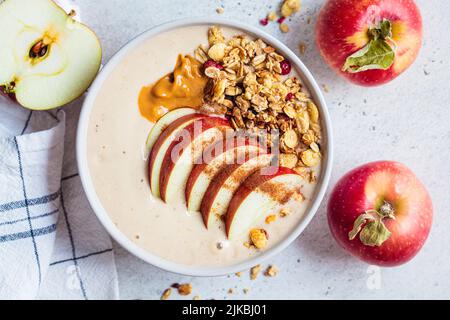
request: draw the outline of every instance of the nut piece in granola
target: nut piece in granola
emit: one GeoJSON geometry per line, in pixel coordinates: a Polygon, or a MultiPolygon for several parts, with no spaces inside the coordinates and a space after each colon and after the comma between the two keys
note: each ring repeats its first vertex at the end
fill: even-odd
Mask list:
{"type": "Polygon", "coordinates": [[[258,276],[261,270],[261,264],[260,266],[259,264],[255,266],[250,269],[250,276],[251,280],[255,280],[258,276]]]}
{"type": "Polygon", "coordinates": [[[300,0],[284,0],[284,1],[281,8],[281,13],[283,17],[288,17],[292,15],[300,10],[301,4],[300,0]]]}
{"type": "Polygon", "coordinates": [[[309,167],[313,167],[317,165],[320,161],[320,153],[318,153],[311,149],[310,149],[303,151],[300,156],[302,163],[309,167]]]}
{"type": "Polygon", "coordinates": [[[279,160],[280,166],[292,169],[297,165],[298,161],[297,155],[293,154],[280,154],[280,162],[279,160]]]}
{"type": "Polygon", "coordinates": [[[282,143],[288,148],[292,149],[296,147],[299,143],[299,138],[297,134],[294,130],[290,129],[285,132],[282,137],[282,143]]]}
{"type": "Polygon", "coordinates": [[[163,300],[167,300],[170,296],[172,292],[172,290],[173,289],[169,288],[165,290],[164,291],[160,299],[163,300]]]}
{"type": "Polygon", "coordinates": [[[208,50],[208,54],[210,58],[217,62],[222,61],[225,55],[226,44],[224,43],[216,43],[208,50]]]}
{"type": "Polygon", "coordinates": [[[250,232],[249,236],[252,243],[257,249],[262,249],[266,247],[267,245],[268,238],[267,233],[264,229],[252,229],[250,232]]]}
{"type": "Polygon", "coordinates": [[[275,265],[270,265],[263,274],[267,277],[275,277],[278,273],[279,270],[278,269],[275,265]]]}
{"type": "Polygon", "coordinates": [[[225,40],[221,29],[216,26],[213,26],[209,29],[208,34],[208,41],[210,46],[212,46],[217,43],[223,43],[225,40]]]}

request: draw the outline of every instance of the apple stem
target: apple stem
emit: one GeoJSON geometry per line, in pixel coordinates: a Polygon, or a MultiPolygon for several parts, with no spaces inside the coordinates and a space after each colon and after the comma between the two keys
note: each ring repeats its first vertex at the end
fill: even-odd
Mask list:
{"type": "Polygon", "coordinates": [[[369,210],[362,214],[355,220],[353,228],[348,235],[350,240],[354,240],[358,234],[361,241],[364,245],[371,246],[381,246],[391,235],[391,233],[384,224],[383,219],[388,218],[395,220],[395,211],[393,206],[385,200],[378,210],[369,210]]]}
{"type": "Polygon", "coordinates": [[[380,205],[379,212],[384,218],[390,218],[395,220],[395,211],[393,207],[389,202],[385,201],[384,202],[381,206],[380,205]]]}

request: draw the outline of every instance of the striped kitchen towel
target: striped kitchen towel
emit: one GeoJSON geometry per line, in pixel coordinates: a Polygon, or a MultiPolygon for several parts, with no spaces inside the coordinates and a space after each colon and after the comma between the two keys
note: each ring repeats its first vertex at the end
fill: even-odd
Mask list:
{"type": "Polygon", "coordinates": [[[111,240],[97,220],[88,203],[83,192],[76,169],[74,148],[76,121],[75,116],[66,124],[65,113],[61,111],[53,113],[47,111],[31,112],[20,107],[0,96],[0,299],[118,299],[118,285],[111,240]]]}

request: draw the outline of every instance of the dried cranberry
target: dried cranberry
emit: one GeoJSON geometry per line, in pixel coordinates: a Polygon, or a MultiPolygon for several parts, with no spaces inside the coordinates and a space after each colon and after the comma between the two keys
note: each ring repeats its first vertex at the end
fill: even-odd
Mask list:
{"type": "Polygon", "coordinates": [[[284,22],[286,18],[285,17],[281,17],[276,21],[281,24],[282,23],[284,22]]]}
{"type": "Polygon", "coordinates": [[[219,63],[213,60],[209,60],[204,63],[204,67],[205,69],[209,67],[214,67],[220,70],[224,69],[224,67],[219,63]]]}
{"type": "Polygon", "coordinates": [[[284,60],[280,62],[281,72],[282,75],[286,75],[290,73],[291,71],[291,64],[288,60],[284,60]]]}
{"type": "Polygon", "coordinates": [[[287,101],[291,101],[294,97],[294,94],[292,93],[288,93],[286,96],[285,100],[287,101]]]}
{"type": "Polygon", "coordinates": [[[260,20],[260,24],[264,26],[268,25],[268,18],[265,18],[260,20]]]}

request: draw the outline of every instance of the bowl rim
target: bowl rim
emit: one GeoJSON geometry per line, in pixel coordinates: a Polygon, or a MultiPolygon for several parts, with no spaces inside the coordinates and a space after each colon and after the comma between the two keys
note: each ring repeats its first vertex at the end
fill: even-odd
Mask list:
{"type": "Polygon", "coordinates": [[[330,179],[333,160],[333,135],[330,118],[325,100],[320,88],[311,73],[298,57],[284,44],[279,40],[254,26],[248,25],[244,23],[224,18],[184,18],[161,24],[143,32],[120,48],[111,58],[102,69],[91,86],[83,103],[79,119],[76,137],[76,156],[81,183],[92,209],[103,226],[112,238],[133,255],[150,264],[164,270],[182,275],[193,276],[220,276],[230,274],[248,269],[279,253],[292,243],[304,230],[315,215],[324,197],[330,179]],[[320,111],[326,144],[326,151],[322,163],[321,176],[318,180],[314,197],[297,226],[280,242],[263,253],[251,258],[235,264],[216,267],[200,267],[184,265],[164,259],[140,247],[118,229],[106,211],[96,193],[94,185],[90,175],[87,156],[87,142],[90,114],[98,94],[105,80],[127,54],[146,40],[159,34],[178,28],[196,26],[199,25],[219,25],[232,28],[239,29],[248,34],[259,37],[271,45],[291,62],[299,74],[300,78],[310,92],[320,111]]]}

